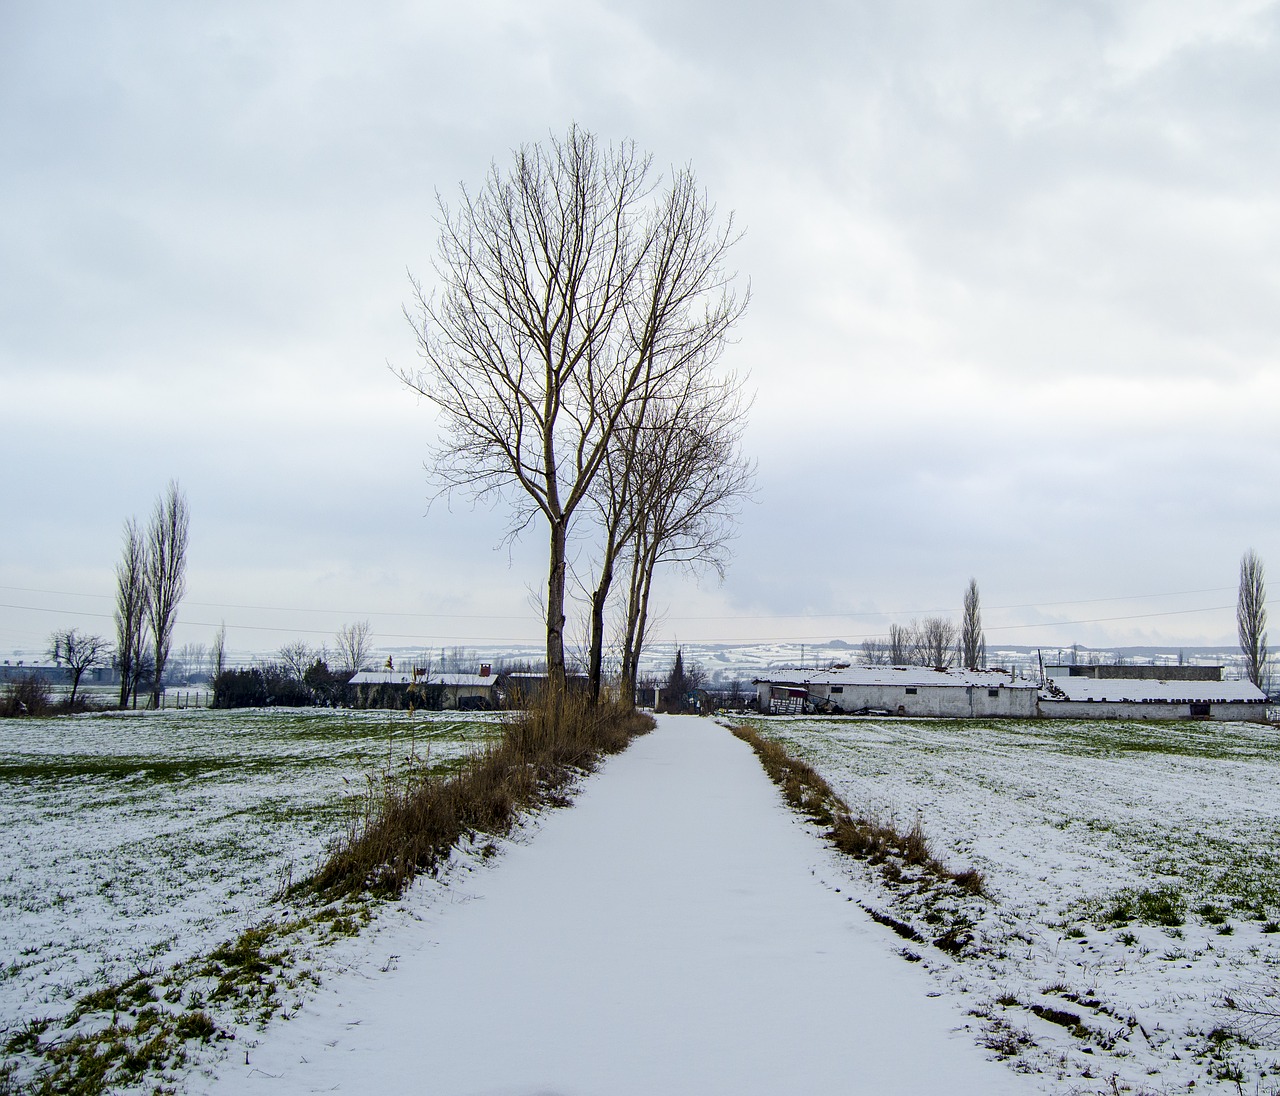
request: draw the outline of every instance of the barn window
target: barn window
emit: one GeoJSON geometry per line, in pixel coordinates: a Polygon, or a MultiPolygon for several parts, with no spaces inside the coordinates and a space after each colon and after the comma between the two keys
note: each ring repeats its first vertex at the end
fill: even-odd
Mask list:
{"type": "Polygon", "coordinates": [[[830,694],[841,694],[843,691],[843,686],[835,685],[830,688],[830,694]]]}
{"type": "Polygon", "coordinates": [[[905,691],[907,695],[917,695],[917,687],[906,687],[905,691]]]}
{"type": "Polygon", "coordinates": [[[1194,702],[1189,705],[1190,709],[1190,717],[1208,718],[1210,715],[1210,704],[1206,702],[1194,702]]]}
{"type": "Polygon", "coordinates": [[[999,688],[988,688],[988,696],[991,698],[995,698],[999,697],[1000,693],[999,688]]]}

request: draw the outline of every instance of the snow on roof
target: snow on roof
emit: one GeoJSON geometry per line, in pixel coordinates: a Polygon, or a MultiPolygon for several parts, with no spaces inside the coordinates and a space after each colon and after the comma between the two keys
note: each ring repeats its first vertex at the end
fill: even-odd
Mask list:
{"type": "Polygon", "coordinates": [[[373,684],[411,684],[414,680],[409,671],[391,671],[383,669],[377,670],[358,671],[351,679],[349,683],[354,685],[373,684]]]}
{"type": "Polygon", "coordinates": [[[492,674],[484,675],[465,673],[447,673],[435,678],[432,683],[438,683],[446,686],[457,687],[485,687],[495,684],[496,676],[492,674]]]}
{"type": "Polygon", "coordinates": [[[938,670],[914,666],[860,666],[827,670],[799,669],[775,671],[755,679],[755,683],[769,683],[812,686],[819,685],[875,686],[1021,688],[1038,688],[1037,684],[1031,681],[1012,679],[1008,673],[998,671],[938,670]]]}
{"type": "Polygon", "coordinates": [[[1263,702],[1265,697],[1262,691],[1247,680],[1205,681],[1130,679],[1119,678],[1095,679],[1086,677],[1050,676],[1054,689],[1041,694],[1046,701],[1067,699],[1072,701],[1193,703],[1263,702]]]}
{"type": "MultiPolygon", "coordinates": [[[[456,687],[485,687],[495,683],[496,677],[492,674],[485,676],[477,674],[459,673],[450,673],[415,679],[421,684],[442,685],[456,687]]],[[[382,670],[362,671],[353,676],[350,683],[355,685],[372,684],[410,685],[415,681],[410,671],[391,671],[382,670]]]]}

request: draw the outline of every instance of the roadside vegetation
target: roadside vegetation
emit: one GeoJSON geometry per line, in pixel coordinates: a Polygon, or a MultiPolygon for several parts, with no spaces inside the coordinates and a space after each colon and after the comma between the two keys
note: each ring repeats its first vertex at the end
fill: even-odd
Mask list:
{"type": "Polygon", "coordinates": [[[427,772],[419,779],[385,787],[383,794],[370,802],[365,815],[354,822],[325,865],[304,886],[327,898],[365,892],[388,897],[397,896],[418,872],[434,870],[464,836],[505,834],[522,813],[547,805],[566,804],[568,787],[607,754],[620,752],[635,735],[652,729],[652,719],[634,709],[608,701],[593,704],[585,695],[551,694],[533,708],[512,718],[499,740],[463,761],[457,772],[444,776],[427,772]]]}
{"type": "Polygon", "coordinates": [[[888,820],[898,842],[879,864],[869,855],[844,881],[868,912],[907,939],[902,955],[934,973],[941,991],[965,993],[979,1042],[1019,1071],[1047,1075],[1072,1093],[1278,1093],[1280,1083],[1280,822],[1275,789],[1280,783],[1280,730],[1259,724],[771,717],[740,719],[787,758],[779,784],[795,786],[788,797],[830,831],[833,825],[818,807],[827,789],[866,818],[888,820]],[[939,902],[940,888],[897,882],[895,865],[905,865],[903,838],[927,823],[931,853],[940,860],[973,864],[987,898],[963,895],[939,902]],[[958,931],[946,934],[941,916],[958,931]]]}
{"type": "Polygon", "coordinates": [[[930,942],[948,952],[959,953],[972,939],[972,921],[961,898],[983,896],[984,876],[973,867],[952,868],[935,854],[919,816],[905,829],[890,819],[855,813],[812,766],[791,754],[783,744],[766,737],[750,726],[733,726],[733,734],[751,746],[791,807],[825,830],[826,837],[838,851],[866,862],[889,888],[912,891],[923,900],[927,910],[925,921],[933,930],[931,936],[883,910],[864,905],[870,916],[916,944],[930,942]]]}
{"type": "Polygon", "coordinates": [[[653,724],[638,712],[571,699],[510,716],[449,714],[202,711],[98,716],[85,721],[25,721],[10,754],[0,750],[0,774],[12,804],[3,821],[6,840],[32,828],[37,846],[9,865],[0,927],[16,960],[0,977],[10,1001],[0,1024],[0,1094],[95,1094],[131,1086],[173,1092],[185,1071],[219,1045],[298,1007],[324,972],[329,945],[357,934],[376,919],[379,902],[397,895],[420,872],[439,873],[459,846],[487,856],[527,811],[569,802],[575,780],[653,724]],[[90,827],[119,840],[121,827],[144,827],[91,859],[73,864],[58,847],[90,827]],[[84,740],[80,756],[65,753],[65,736],[73,725],[84,740]],[[320,869],[297,879],[294,866],[319,854],[320,869]],[[127,728],[149,737],[133,740],[132,755],[118,753],[127,728]],[[57,878],[39,878],[39,863],[64,865],[57,878]],[[248,926],[228,936],[224,926],[247,919],[248,926]],[[33,993],[16,1012],[14,994],[33,993]]]}

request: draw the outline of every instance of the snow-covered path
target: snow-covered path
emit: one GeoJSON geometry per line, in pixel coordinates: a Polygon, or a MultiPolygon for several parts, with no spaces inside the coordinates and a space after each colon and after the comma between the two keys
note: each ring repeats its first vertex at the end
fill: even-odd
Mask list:
{"type": "Polygon", "coordinates": [[[427,913],[423,921],[381,933],[365,967],[328,979],[313,1001],[291,1021],[275,1023],[245,1057],[245,1031],[214,1080],[192,1077],[192,1090],[233,1093],[408,1093],[543,1096],[866,1094],[981,1096],[1035,1092],[1037,1085],[984,1057],[951,996],[932,997],[929,975],[892,953],[900,942],[818,876],[830,853],[783,805],[749,748],[713,722],[692,717],[660,717],[658,726],[588,780],[572,809],[550,812],[530,840],[510,845],[493,866],[458,884],[452,901],[427,913]]]}

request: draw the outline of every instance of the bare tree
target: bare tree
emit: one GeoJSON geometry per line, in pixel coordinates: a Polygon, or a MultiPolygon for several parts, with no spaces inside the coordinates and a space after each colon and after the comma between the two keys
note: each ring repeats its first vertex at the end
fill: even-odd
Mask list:
{"type": "Polygon", "coordinates": [[[914,621],[911,625],[891,624],[888,639],[888,656],[890,664],[897,666],[907,665],[915,661],[916,640],[914,621]]]}
{"type": "Polygon", "coordinates": [[[108,662],[110,657],[111,644],[105,637],[81,633],[75,628],[55,630],[49,637],[49,653],[55,663],[65,662],[71,676],[72,689],[67,706],[74,706],[79,685],[85,672],[108,662]]]}
{"type": "Polygon", "coordinates": [[[494,164],[479,194],[464,193],[456,213],[440,202],[442,231],[437,269],[442,288],[438,299],[429,298],[415,281],[416,315],[410,315],[426,369],[400,379],[431,401],[441,413],[444,435],[431,463],[444,491],[462,489],[476,497],[503,494],[515,504],[509,536],[517,536],[540,513],[549,527],[549,561],[545,613],[548,673],[553,682],[564,684],[566,549],[573,520],[585,501],[622,414],[654,384],[656,373],[680,364],[672,350],[691,322],[708,331],[730,324],[741,310],[719,270],[718,259],[733,240],[731,225],[718,231],[704,199],[699,203],[690,172],[680,172],[656,209],[648,209],[650,158],[640,156],[631,142],[602,149],[592,135],[574,126],[563,139],[519,148],[505,175],[494,164]]]}
{"type": "Polygon", "coordinates": [[[146,543],[135,518],[130,518],[125,522],[123,555],[116,567],[117,582],[114,615],[116,634],[116,653],[120,676],[119,708],[127,708],[131,696],[135,694],[142,671],[143,653],[146,647],[146,614],[147,594],[146,543]]]}
{"type": "Polygon", "coordinates": [[[225,648],[226,635],[225,622],[222,622],[216,632],[211,646],[209,659],[211,680],[216,680],[226,670],[225,659],[226,655],[225,648]]]}
{"type": "Polygon", "coordinates": [[[954,660],[957,631],[954,622],[940,617],[933,617],[922,620],[916,632],[916,648],[918,661],[921,665],[940,670],[948,668],[954,660]]]}
{"type": "Polygon", "coordinates": [[[297,681],[302,681],[307,670],[313,665],[319,653],[304,641],[295,641],[282,646],[279,651],[280,661],[288,677],[297,681]]]}
{"type": "Polygon", "coordinates": [[[172,480],[161,498],[156,502],[146,536],[146,615],[151,635],[154,670],[150,706],[158,708],[163,687],[163,677],[170,650],[178,605],[186,590],[185,572],[188,541],[189,511],[187,501],[176,480],[172,480]]]}
{"type": "Polygon", "coordinates": [[[861,660],[864,665],[871,666],[880,666],[890,664],[890,646],[885,640],[877,639],[866,639],[861,646],[861,660]]]}
{"type": "Polygon", "coordinates": [[[341,669],[352,674],[365,670],[372,655],[370,640],[371,628],[368,619],[343,626],[336,635],[336,658],[341,669]]]}
{"type": "Polygon", "coordinates": [[[696,571],[710,569],[722,578],[741,505],[754,489],[755,466],[741,455],[742,435],[746,425],[745,408],[736,377],[730,376],[715,384],[694,389],[693,398],[665,404],[637,448],[634,488],[629,496],[632,513],[625,615],[622,627],[621,695],[633,699],[641,654],[649,625],[648,608],[654,573],[659,565],[672,564],[696,571]]]}
{"type": "Polygon", "coordinates": [[[960,635],[960,644],[961,658],[964,668],[972,671],[980,669],[985,651],[985,638],[983,634],[978,586],[975,578],[971,578],[965,592],[963,614],[960,635]]]}
{"type": "Polygon", "coordinates": [[[1253,684],[1265,690],[1267,686],[1266,678],[1267,646],[1264,568],[1262,562],[1252,548],[1242,555],[1240,566],[1237,613],[1238,639],[1244,656],[1246,675],[1253,684]]]}
{"type": "Polygon", "coordinates": [[[207,656],[207,648],[205,644],[196,642],[189,642],[184,644],[173,657],[173,661],[181,667],[182,674],[188,679],[195,675],[203,673],[207,656]]]}

